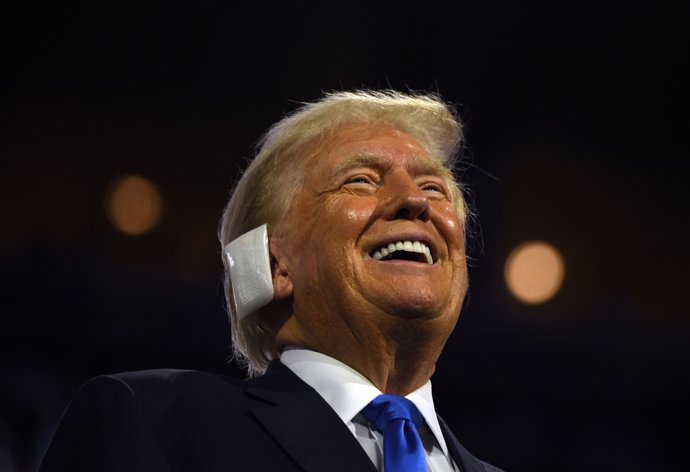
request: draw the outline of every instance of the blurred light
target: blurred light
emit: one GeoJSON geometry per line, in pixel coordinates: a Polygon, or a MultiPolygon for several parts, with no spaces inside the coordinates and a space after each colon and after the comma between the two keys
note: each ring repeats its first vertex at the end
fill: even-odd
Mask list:
{"type": "Polygon", "coordinates": [[[138,235],[148,232],[158,223],[162,212],[162,199],[159,191],[153,183],[144,177],[133,175],[117,178],[111,185],[106,195],[105,205],[107,216],[115,228],[128,235],[138,235]]]}
{"type": "Polygon", "coordinates": [[[522,302],[528,304],[537,304],[545,302],[552,298],[558,291],[562,284],[565,271],[563,257],[552,245],[541,241],[530,241],[521,244],[514,249],[507,258],[504,272],[506,283],[512,295],[522,302]]]}

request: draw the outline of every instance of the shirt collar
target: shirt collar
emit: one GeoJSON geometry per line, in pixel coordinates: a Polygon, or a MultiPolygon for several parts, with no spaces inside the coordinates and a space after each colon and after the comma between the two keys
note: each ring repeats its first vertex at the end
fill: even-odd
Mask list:
{"type": "MultiPolygon", "coordinates": [[[[353,418],[368,404],[382,392],[360,373],[338,360],[324,354],[294,346],[288,346],[282,352],[280,361],[293,371],[298,377],[318,392],[346,425],[352,422],[353,418]]],[[[422,415],[444,453],[448,456],[448,450],[436,415],[433,401],[431,384],[430,379],[418,389],[405,396],[414,403],[422,415]]]]}

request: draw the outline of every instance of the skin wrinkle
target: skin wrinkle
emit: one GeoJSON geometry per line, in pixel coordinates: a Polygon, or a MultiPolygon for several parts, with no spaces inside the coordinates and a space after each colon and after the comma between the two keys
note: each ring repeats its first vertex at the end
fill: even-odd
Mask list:
{"type": "MultiPolygon", "coordinates": [[[[289,292],[277,291],[278,297],[291,298],[293,311],[279,330],[277,337],[278,346],[293,344],[316,350],[339,359],[359,371],[386,393],[406,394],[422,385],[433,374],[436,360],[457,319],[467,284],[462,226],[452,202],[450,192],[424,191],[419,186],[426,178],[418,173],[428,171],[431,158],[410,136],[389,127],[367,128],[347,127],[336,133],[331,148],[318,153],[321,158],[304,166],[311,170],[271,238],[282,271],[280,277],[289,278],[294,285],[289,292]],[[384,235],[410,231],[428,235],[435,241],[439,265],[374,261],[367,253],[384,235]],[[334,170],[356,168],[348,159],[358,160],[364,150],[382,177],[374,192],[362,191],[357,184],[332,184],[334,170]]],[[[436,171],[432,177],[443,180],[443,174],[436,171]]]]}
{"type": "MultiPolygon", "coordinates": [[[[341,191],[339,184],[334,183],[329,185],[329,189],[315,193],[320,197],[326,197],[340,190],[341,191]],[[332,185],[338,185],[338,188],[333,188],[332,185]]],[[[391,195],[388,198],[379,209],[382,214],[386,208],[391,206],[395,197],[391,195]]],[[[381,213],[373,212],[369,220],[369,224],[365,227],[363,232],[378,219],[382,216],[381,213]]],[[[356,211],[352,209],[347,209],[345,214],[346,214],[349,220],[356,220],[356,211]]],[[[426,168],[427,164],[431,164],[429,168],[436,168],[436,166],[429,162],[428,158],[424,158],[426,164],[420,165],[420,168],[426,168]]],[[[355,195],[359,193],[354,190],[346,189],[344,190],[355,195]]],[[[340,167],[355,169],[360,166],[352,166],[346,165],[340,167]]],[[[374,154],[369,154],[366,159],[369,161],[374,157],[374,154]]],[[[342,171],[342,169],[334,171],[336,174],[342,171]]],[[[450,191],[446,190],[446,195],[450,195],[450,191]]],[[[328,203],[325,201],[319,201],[323,204],[328,203]]],[[[378,247],[372,247],[372,251],[378,248],[378,247]]],[[[359,161],[359,157],[355,159],[359,161]]]]}

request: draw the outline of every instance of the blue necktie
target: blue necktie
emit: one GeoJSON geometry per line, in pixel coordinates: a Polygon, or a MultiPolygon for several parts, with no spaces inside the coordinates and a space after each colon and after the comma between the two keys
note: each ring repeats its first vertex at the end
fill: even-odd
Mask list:
{"type": "Polygon", "coordinates": [[[399,396],[385,394],[377,397],[362,410],[362,414],[373,424],[375,428],[383,434],[384,464],[384,472],[427,472],[424,450],[417,429],[424,421],[420,412],[410,400],[399,396]]]}

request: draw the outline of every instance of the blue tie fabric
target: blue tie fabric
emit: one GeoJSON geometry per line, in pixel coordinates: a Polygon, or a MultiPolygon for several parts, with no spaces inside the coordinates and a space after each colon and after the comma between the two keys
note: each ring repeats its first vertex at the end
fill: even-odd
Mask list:
{"type": "Polygon", "coordinates": [[[413,402],[403,397],[392,395],[384,394],[377,397],[363,409],[362,413],[383,436],[384,462],[384,472],[427,472],[424,449],[416,428],[424,423],[423,417],[413,402]]]}

